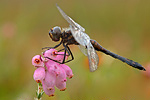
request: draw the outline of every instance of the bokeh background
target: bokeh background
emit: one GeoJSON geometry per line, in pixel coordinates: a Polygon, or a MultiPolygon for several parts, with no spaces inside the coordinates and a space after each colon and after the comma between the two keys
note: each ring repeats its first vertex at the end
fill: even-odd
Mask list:
{"type": "Polygon", "coordinates": [[[74,75],[73,79],[68,79],[67,84],[67,90],[62,92],[57,89],[54,97],[49,97],[44,94],[43,96],[43,100],[150,100],[150,72],[148,68],[150,64],[150,0],[0,0],[0,100],[33,100],[37,88],[37,84],[33,79],[33,75],[35,68],[32,66],[31,61],[32,57],[37,54],[41,54],[42,50],[40,48],[48,46],[52,47],[58,44],[54,42],[49,38],[48,33],[51,28],[57,25],[63,27],[68,27],[68,24],[63,18],[60,14],[55,5],[56,3],[72,18],[86,29],[86,33],[93,39],[94,39],[98,42],[104,47],[118,54],[134,60],[138,62],[147,67],[147,71],[145,72],[135,69],[125,64],[120,61],[99,52],[98,53],[100,60],[99,67],[97,71],[93,73],[89,72],[87,58],[80,51],[77,46],[71,46],[71,49],[74,55],[75,60],[67,64],[72,68],[74,75]]]}

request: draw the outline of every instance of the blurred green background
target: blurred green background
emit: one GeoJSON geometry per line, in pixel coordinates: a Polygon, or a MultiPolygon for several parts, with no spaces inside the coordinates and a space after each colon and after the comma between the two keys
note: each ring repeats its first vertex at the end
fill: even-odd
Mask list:
{"type": "MultiPolygon", "coordinates": [[[[55,5],[56,3],[72,18],[78,23],[86,29],[86,33],[93,39],[94,39],[98,42],[104,47],[118,54],[134,60],[140,63],[146,67],[150,60],[150,0],[0,0],[0,67],[0,100],[33,100],[37,86],[36,82],[33,79],[33,74],[35,69],[31,62],[32,57],[37,54],[41,54],[42,50],[40,48],[48,46],[52,47],[59,43],[54,42],[49,38],[48,33],[51,28],[57,25],[61,27],[68,27],[68,24],[63,18],[60,14],[55,5]]],[[[75,60],[67,64],[72,68],[74,75],[73,79],[68,79],[67,84],[67,90],[62,92],[57,89],[54,97],[48,97],[45,93],[42,100],[150,100],[150,77],[146,77],[150,74],[150,72],[148,71],[144,73],[125,64],[120,61],[114,59],[99,52],[100,63],[97,71],[93,73],[89,72],[87,58],[80,51],[77,46],[71,46],[71,49],[74,55],[75,60]]]]}

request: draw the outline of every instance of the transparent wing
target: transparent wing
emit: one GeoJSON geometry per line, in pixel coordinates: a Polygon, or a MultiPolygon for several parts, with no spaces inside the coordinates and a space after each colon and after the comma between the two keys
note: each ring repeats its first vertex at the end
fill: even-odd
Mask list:
{"type": "Polygon", "coordinates": [[[82,53],[86,56],[88,56],[86,47],[81,45],[78,45],[78,46],[82,53]]]}
{"type": "Polygon", "coordinates": [[[56,4],[57,7],[59,11],[64,18],[70,25],[70,29],[72,33],[72,34],[75,39],[81,46],[78,47],[82,49],[80,50],[87,56],[88,56],[89,63],[90,69],[91,72],[95,71],[97,68],[98,62],[99,64],[99,59],[97,54],[95,50],[90,41],[90,37],[85,33],[84,34],[85,30],[82,26],[81,26],[78,24],[68,16],[67,16],[61,8],[56,4]],[[87,47],[87,51],[82,48],[85,47],[83,48],[87,47]]]}
{"type": "Polygon", "coordinates": [[[96,70],[99,62],[99,58],[94,48],[91,43],[88,45],[87,46],[87,50],[89,63],[90,71],[93,72],[96,70]]]}
{"type": "Polygon", "coordinates": [[[90,42],[90,38],[85,32],[84,34],[85,29],[81,26],[78,24],[68,16],[67,16],[63,10],[56,4],[56,6],[61,14],[64,18],[70,25],[70,29],[72,33],[73,36],[77,42],[81,45],[86,46],[86,44],[90,42]]]}
{"type": "Polygon", "coordinates": [[[96,70],[99,62],[99,58],[94,48],[91,43],[87,46],[87,48],[84,47],[86,46],[78,45],[80,49],[85,56],[88,56],[89,63],[90,71],[93,72],[96,70]]]}
{"type": "Polygon", "coordinates": [[[70,28],[73,36],[77,42],[81,45],[85,46],[88,45],[86,44],[90,42],[90,37],[85,33],[80,30],[75,30],[70,24],[70,28]]]}
{"type": "Polygon", "coordinates": [[[56,4],[56,6],[61,14],[68,23],[77,30],[81,29],[79,30],[84,31],[86,30],[81,26],[78,24],[68,16],[67,16],[63,10],[56,4]]]}

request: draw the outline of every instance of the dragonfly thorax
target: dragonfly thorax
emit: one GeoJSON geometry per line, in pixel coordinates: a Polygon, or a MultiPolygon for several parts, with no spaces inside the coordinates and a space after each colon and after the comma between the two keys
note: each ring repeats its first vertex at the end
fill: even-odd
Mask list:
{"type": "Polygon", "coordinates": [[[49,31],[49,34],[50,38],[54,41],[59,41],[62,35],[61,30],[61,28],[57,26],[53,28],[49,31]]]}

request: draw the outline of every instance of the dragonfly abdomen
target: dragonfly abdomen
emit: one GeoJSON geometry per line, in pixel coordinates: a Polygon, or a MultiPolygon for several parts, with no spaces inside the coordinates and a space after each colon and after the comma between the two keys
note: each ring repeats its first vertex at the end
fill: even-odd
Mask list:
{"type": "Polygon", "coordinates": [[[90,40],[91,43],[95,49],[95,50],[100,51],[104,53],[113,57],[114,58],[121,60],[123,62],[124,62],[133,67],[141,70],[145,70],[145,68],[137,62],[131,60],[124,57],[118,55],[102,47],[99,43],[94,40],[90,40]]]}

